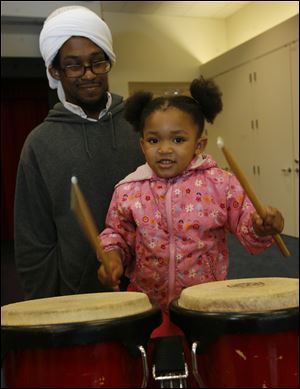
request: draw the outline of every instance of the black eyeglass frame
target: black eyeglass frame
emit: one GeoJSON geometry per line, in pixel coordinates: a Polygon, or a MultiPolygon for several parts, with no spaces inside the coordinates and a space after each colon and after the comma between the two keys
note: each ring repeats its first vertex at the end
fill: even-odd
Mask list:
{"type": "Polygon", "coordinates": [[[83,64],[66,65],[65,67],[60,67],[60,68],[64,73],[67,78],[77,78],[81,77],[85,74],[87,69],[88,69],[89,67],[93,74],[97,75],[106,74],[111,70],[111,62],[108,60],[102,60],[104,61],[91,62],[93,63],[87,65],[83,64]],[[95,71],[94,67],[104,63],[106,63],[108,68],[106,71],[95,71]],[[70,76],[70,73],[67,73],[71,70],[72,72],[72,68],[74,71],[74,69],[78,71],[78,74],[70,76]],[[79,72],[80,69],[80,74],[79,72]]]}

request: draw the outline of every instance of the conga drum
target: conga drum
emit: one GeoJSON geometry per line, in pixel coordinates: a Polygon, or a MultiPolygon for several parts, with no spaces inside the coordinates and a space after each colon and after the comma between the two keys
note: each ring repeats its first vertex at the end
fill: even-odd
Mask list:
{"type": "Polygon", "coordinates": [[[150,303],[146,294],[138,292],[108,292],[47,298],[27,301],[6,305],[1,308],[1,326],[3,373],[5,387],[66,387],[70,388],[81,387],[87,388],[100,387],[132,387],[146,387],[148,378],[147,345],[151,333],[161,322],[161,310],[150,303]]]}
{"type": "Polygon", "coordinates": [[[182,329],[191,348],[192,368],[199,387],[230,388],[250,388],[284,388],[298,387],[298,359],[299,333],[298,329],[299,313],[299,301],[298,297],[299,287],[299,279],[279,278],[257,278],[220,281],[197,285],[184,289],[179,298],[170,304],[170,319],[182,329]]]}

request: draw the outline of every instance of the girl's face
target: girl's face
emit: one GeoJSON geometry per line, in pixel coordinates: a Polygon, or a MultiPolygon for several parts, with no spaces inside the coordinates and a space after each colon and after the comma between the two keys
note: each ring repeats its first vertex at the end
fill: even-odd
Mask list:
{"type": "Polygon", "coordinates": [[[159,110],[152,113],[146,118],[143,132],[143,136],[140,141],[143,152],[147,162],[157,176],[164,178],[170,178],[181,174],[188,166],[195,155],[200,153],[205,148],[205,141],[200,138],[198,134],[198,128],[188,113],[174,107],[170,107],[165,110],[159,110]]]}

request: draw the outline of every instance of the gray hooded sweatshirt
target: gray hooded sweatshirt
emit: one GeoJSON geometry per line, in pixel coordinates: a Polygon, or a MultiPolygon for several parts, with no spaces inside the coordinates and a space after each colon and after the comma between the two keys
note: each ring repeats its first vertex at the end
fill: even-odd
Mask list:
{"type": "Polygon", "coordinates": [[[106,213],[113,193],[114,185],[144,162],[137,135],[123,117],[124,104],[121,97],[112,94],[112,104],[105,116],[96,122],[89,121],[69,111],[60,103],[56,104],[44,121],[29,134],[24,144],[19,163],[16,185],[15,200],[15,256],[17,268],[20,275],[26,299],[31,299],[61,295],[98,292],[105,290],[96,277],[99,264],[93,249],[87,240],[70,206],[71,177],[76,176],[84,196],[89,206],[99,232],[104,228],[106,213]]]}

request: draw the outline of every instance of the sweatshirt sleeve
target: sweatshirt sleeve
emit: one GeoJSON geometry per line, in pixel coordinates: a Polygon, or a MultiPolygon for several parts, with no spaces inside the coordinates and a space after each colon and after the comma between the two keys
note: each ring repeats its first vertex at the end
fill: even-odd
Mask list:
{"type": "Polygon", "coordinates": [[[136,236],[136,226],[131,213],[130,208],[123,206],[121,198],[120,187],[118,187],[114,192],[109,208],[106,219],[106,227],[99,236],[102,245],[105,251],[108,251],[114,249],[120,249],[122,256],[124,265],[127,266],[134,257],[136,236]]]}
{"type": "Polygon", "coordinates": [[[252,216],[255,211],[256,210],[235,176],[230,175],[226,196],[228,218],[227,227],[237,238],[250,254],[256,254],[263,251],[272,245],[274,241],[273,236],[266,236],[262,237],[257,235],[253,229],[252,216]]]}
{"type": "Polygon", "coordinates": [[[52,207],[47,189],[38,169],[28,165],[21,159],[18,169],[16,185],[14,218],[15,222],[15,257],[17,269],[20,275],[21,281],[26,299],[31,299],[54,296],[58,294],[58,269],[57,236],[56,229],[52,215],[52,207]]]}

